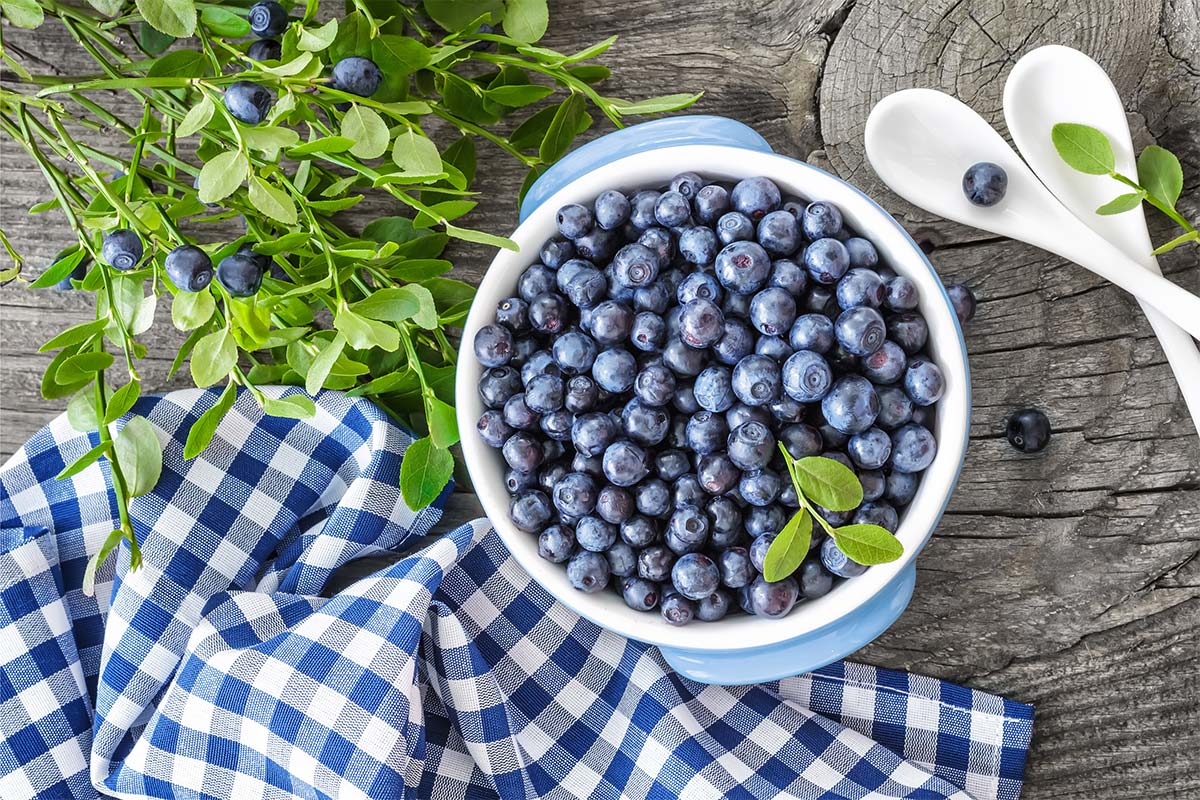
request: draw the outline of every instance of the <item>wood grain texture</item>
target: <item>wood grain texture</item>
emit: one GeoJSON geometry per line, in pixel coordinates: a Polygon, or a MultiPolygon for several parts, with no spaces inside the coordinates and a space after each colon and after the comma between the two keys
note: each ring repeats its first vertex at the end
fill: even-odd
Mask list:
{"type": "MultiPolygon", "coordinates": [[[[862,129],[873,102],[897,89],[924,85],[957,94],[1003,130],[1002,83],[1017,57],[1044,43],[1066,43],[1088,52],[1110,71],[1124,97],[1138,144],[1158,141],[1181,156],[1187,181],[1181,212],[1200,217],[1200,4],[1195,0],[934,0],[696,1],[682,14],[674,6],[643,0],[614,4],[567,0],[555,4],[548,44],[571,50],[614,33],[622,36],[605,60],[616,69],[607,92],[628,97],[702,87],[707,92],[697,111],[727,115],[756,127],[780,152],[822,165],[878,197],[926,248],[942,276],[972,285],[980,299],[979,314],[967,332],[974,397],[968,460],[945,518],[920,561],[918,591],[900,622],[854,659],[942,677],[1037,705],[1037,719],[1025,798],[1197,798],[1200,794],[1200,444],[1157,341],[1131,299],[1082,269],[1039,251],[932,218],[886,191],[862,158],[862,129]],[[1036,458],[1015,453],[1002,438],[1005,415],[1022,404],[1045,408],[1057,429],[1050,450],[1036,458]]],[[[0,288],[0,454],[7,455],[57,410],[37,397],[38,379],[47,359],[35,349],[56,331],[90,314],[85,297],[0,288]]],[[[65,226],[53,216],[27,218],[26,208],[47,196],[40,178],[11,143],[0,141],[0,222],[20,249],[47,261],[65,240],[65,226]]],[[[481,205],[470,219],[478,227],[503,234],[515,224],[515,194],[522,172],[501,153],[481,149],[481,205]]],[[[19,37],[20,46],[70,71],[86,68],[60,34],[48,31],[19,37]]],[[[183,385],[163,380],[180,337],[160,324],[146,371],[148,390],[183,385]]],[[[1200,292],[1198,250],[1182,248],[1161,260],[1170,278],[1200,292]]],[[[482,247],[455,249],[456,276],[478,281],[491,257],[482,247]]],[[[472,496],[455,495],[441,530],[480,513],[472,496]]],[[[378,198],[356,210],[352,225],[396,209],[378,198]]],[[[1156,242],[1172,236],[1170,225],[1156,213],[1150,223],[1156,242]]]]}

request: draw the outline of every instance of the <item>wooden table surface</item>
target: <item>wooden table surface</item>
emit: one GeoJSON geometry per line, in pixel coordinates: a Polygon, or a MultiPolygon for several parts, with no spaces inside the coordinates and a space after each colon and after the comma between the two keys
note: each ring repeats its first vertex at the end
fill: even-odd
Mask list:
{"type": "MultiPolygon", "coordinates": [[[[1195,0],[934,0],[781,0],[770,2],[695,0],[682,8],[648,0],[554,2],[548,44],[568,51],[615,33],[622,38],[604,59],[615,70],[609,93],[629,97],[701,88],[707,93],[695,111],[731,116],[757,128],[779,152],[823,166],[873,195],[907,227],[945,278],[968,283],[980,297],[979,313],[967,333],[975,403],[966,465],[947,514],[921,558],[916,596],[898,624],[853,659],[945,678],[1036,705],[1037,717],[1024,798],[1200,798],[1200,442],[1152,330],[1129,297],[1073,265],[1039,251],[933,218],[887,192],[863,159],[862,130],[872,103],[894,90],[922,85],[954,93],[1002,129],[1001,96],[1006,74],[1020,54],[1045,43],[1072,44],[1098,59],[1117,82],[1139,145],[1156,141],[1181,155],[1187,180],[1181,212],[1200,218],[1200,4],[1195,0]],[[1023,404],[1045,408],[1056,429],[1050,449],[1039,456],[1023,456],[1006,445],[1004,415],[1023,404]]],[[[0,455],[7,456],[63,406],[39,399],[39,376],[49,358],[35,352],[54,332],[91,315],[88,297],[9,286],[0,291],[0,455]]],[[[26,216],[29,206],[49,195],[30,163],[6,140],[0,147],[0,219],[17,247],[45,264],[67,239],[61,218],[26,216]]],[[[481,150],[483,202],[470,221],[501,234],[513,228],[520,171],[502,153],[481,150]]],[[[5,39],[69,73],[89,68],[71,44],[50,26],[35,34],[5,30],[5,39]]],[[[163,379],[181,339],[164,319],[153,330],[146,389],[159,390],[183,384],[163,379]]],[[[1200,249],[1184,247],[1161,259],[1169,278],[1200,292],[1200,249]]],[[[476,281],[490,259],[486,251],[456,250],[456,276],[476,281]]],[[[451,505],[452,521],[476,514],[473,496],[460,494],[451,505]]],[[[1156,242],[1175,234],[1156,214],[1150,224],[1156,242]]],[[[360,221],[391,209],[378,200],[361,212],[360,221]]]]}

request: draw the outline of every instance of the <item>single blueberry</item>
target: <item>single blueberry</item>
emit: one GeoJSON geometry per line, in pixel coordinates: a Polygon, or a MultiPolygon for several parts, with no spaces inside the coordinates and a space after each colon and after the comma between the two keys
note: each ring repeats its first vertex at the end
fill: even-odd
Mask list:
{"type": "Polygon", "coordinates": [[[634,515],[620,523],[620,535],[622,540],[631,546],[639,549],[650,546],[658,539],[658,530],[654,521],[644,516],[634,515]]]}
{"type": "Polygon", "coordinates": [[[621,413],[622,428],[626,436],[638,444],[646,446],[658,445],[666,438],[670,424],[670,417],[665,409],[647,404],[635,397],[626,404],[621,413]]]}
{"type": "Polygon", "coordinates": [[[635,229],[643,231],[657,224],[654,212],[660,193],[653,191],[645,190],[635,193],[630,199],[631,209],[630,222],[635,229]]]}
{"type": "Polygon", "coordinates": [[[796,319],[797,310],[794,298],[785,288],[769,287],[760,291],[753,296],[750,307],[750,320],[753,326],[764,335],[775,336],[787,333],[796,319]]]}
{"type": "Polygon", "coordinates": [[[722,335],[711,347],[713,354],[718,362],[728,366],[734,366],[743,358],[755,352],[756,342],[756,334],[753,328],[746,322],[742,320],[725,316],[722,335]]]}
{"type": "Polygon", "coordinates": [[[542,262],[549,269],[556,270],[564,263],[574,257],[575,253],[574,245],[569,239],[558,237],[552,237],[543,244],[539,254],[542,262]]]}
{"type": "Polygon", "coordinates": [[[282,49],[280,43],[274,39],[260,39],[252,43],[246,51],[247,56],[251,59],[258,62],[279,61],[282,55],[282,49]]]}
{"type": "Polygon", "coordinates": [[[855,513],[852,519],[852,524],[869,524],[876,525],[894,533],[899,525],[899,516],[895,508],[885,501],[868,501],[863,503],[855,513]]]}
{"type": "Polygon", "coordinates": [[[572,429],[572,441],[577,451],[587,456],[598,456],[603,454],[608,446],[615,440],[619,430],[618,422],[610,415],[602,412],[590,412],[576,417],[572,429]]]}
{"type": "Polygon", "coordinates": [[[632,386],[637,373],[637,366],[635,357],[624,349],[612,348],[601,352],[595,357],[592,368],[592,377],[601,389],[615,393],[622,393],[628,391],[632,386]]]}
{"type": "Polygon", "coordinates": [[[886,293],[885,284],[874,270],[863,268],[852,268],[837,282],[835,295],[839,306],[845,310],[859,306],[867,306],[878,309],[883,303],[886,293]]]}
{"type": "Polygon", "coordinates": [[[623,246],[617,253],[613,261],[613,274],[618,284],[635,289],[648,286],[654,282],[658,276],[660,267],[660,259],[658,253],[642,244],[633,243],[623,246]]]}
{"type": "Polygon", "coordinates": [[[589,593],[601,592],[608,584],[610,577],[609,565],[607,559],[599,553],[583,550],[569,560],[567,567],[567,578],[574,588],[589,593]]]}
{"type": "Polygon", "coordinates": [[[658,605],[659,595],[657,584],[639,577],[626,577],[621,584],[622,596],[626,604],[631,608],[638,611],[651,611],[658,605]]]}
{"type": "Polygon", "coordinates": [[[676,555],[669,549],[662,545],[650,545],[641,550],[638,556],[638,576],[646,580],[661,582],[669,579],[676,555]]]}
{"type": "Polygon", "coordinates": [[[677,192],[689,200],[695,197],[704,185],[703,179],[696,172],[684,172],[675,176],[671,181],[669,185],[670,191],[677,192]]]}
{"type": "Polygon", "coordinates": [[[676,289],[676,298],[679,305],[683,306],[695,300],[704,300],[715,303],[721,301],[722,291],[717,279],[710,274],[697,271],[686,276],[676,289]]]}
{"type": "Polygon", "coordinates": [[[679,555],[701,549],[708,537],[710,525],[707,515],[696,505],[683,505],[677,507],[668,520],[666,532],[668,546],[679,555]]]}
{"type": "Polygon", "coordinates": [[[795,217],[787,211],[780,210],[771,212],[762,217],[757,226],[757,239],[767,252],[775,256],[788,256],[795,252],[800,245],[801,237],[800,227],[795,217]]]}
{"type": "Polygon", "coordinates": [[[673,338],[668,341],[662,352],[663,363],[678,375],[686,377],[696,377],[703,369],[707,360],[707,351],[690,346],[680,338],[673,338]]]}
{"type": "Polygon", "coordinates": [[[706,492],[712,495],[722,495],[732,490],[738,483],[741,477],[741,472],[726,453],[717,452],[708,454],[701,457],[697,465],[697,478],[706,492]]]}
{"type": "Polygon", "coordinates": [[[538,553],[542,558],[555,563],[564,563],[569,559],[575,547],[574,535],[570,528],[562,525],[554,525],[545,529],[539,534],[538,547],[538,553]]]}
{"type": "Polygon", "coordinates": [[[884,498],[895,506],[900,507],[908,505],[914,497],[919,485],[920,477],[917,473],[904,472],[894,468],[887,476],[884,498]]]}
{"type": "Polygon", "coordinates": [[[522,391],[522,384],[519,373],[511,367],[503,366],[487,370],[479,380],[479,393],[486,407],[490,409],[500,409],[514,395],[522,391]]]}
{"type": "Polygon", "coordinates": [[[496,321],[517,335],[528,332],[531,328],[528,315],[528,303],[520,297],[509,297],[497,303],[496,321]]]}
{"type": "Polygon", "coordinates": [[[1000,202],[1006,194],[1008,182],[1008,176],[1004,169],[998,165],[990,162],[979,162],[969,167],[963,175],[962,184],[963,191],[968,200],[975,205],[985,207],[993,206],[1000,202]]]}
{"type": "Polygon", "coordinates": [[[643,515],[656,518],[666,516],[673,506],[671,491],[665,481],[657,478],[647,478],[636,486],[633,493],[638,512],[643,515]]]}
{"type": "Polygon", "coordinates": [[[723,287],[736,294],[752,295],[764,287],[769,277],[772,267],[770,257],[762,246],[754,242],[735,241],[722,249],[717,255],[715,261],[716,278],[723,287]]]}
{"type": "Polygon", "coordinates": [[[864,431],[873,425],[878,415],[879,407],[879,399],[872,384],[865,378],[855,375],[847,375],[835,382],[821,402],[822,412],[828,424],[841,433],[850,435],[864,431]]]}
{"type": "Polygon", "coordinates": [[[728,427],[724,417],[710,411],[704,410],[693,414],[687,423],[686,434],[688,448],[699,455],[715,452],[724,446],[729,433],[728,427]]]}
{"type": "Polygon", "coordinates": [[[534,297],[529,302],[529,317],[532,328],[536,331],[546,334],[558,334],[566,328],[570,315],[570,311],[567,300],[559,294],[551,292],[547,292],[534,297]]]}
{"type": "Polygon", "coordinates": [[[820,313],[808,313],[798,317],[793,324],[789,333],[789,344],[796,350],[810,350],[816,353],[823,354],[828,352],[834,343],[834,326],[832,320],[820,313]]]}
{"type": "Polygon", "coordinates": [[[142,260],[144,251],[142,240],[135,231],[128,229],[118,229],[105,234],[102,243],[101,255],[105,262],[118,271],[128,271],[134,269],[142,260]]]}
{"type": "Polygon", "coordinates": [[[587,515],[580,518],[575,528],[576,541],[580,547],[593,552],[604,552],[614,544],[617,540],[618,531],[616,526],[596,516],[587,515]]]}
{"type": "Polygon", "coordinates": [[[733,208],[753,220],[758,221],[768,213],[781,207],[782,199],[778,186],[768,178],[759,176],[741,180],[734,187],[730,197],[733,208]]]}
{"type": "Polygon", "coordinates": [[[567,382],[564,393],[564,408],[575,415],[592,410],[598,401],[598,388],[594,381],[588,376],[580,375],[570,378],[567,382]]]}
{"type": "Polygon", "coordinates": [[[919,301],[919,291],[916,285],[911,279],[904,276],[896,276],[886,282],[885,304],[887,308],[896,311],[909,311],[917,308],[919,301]]]}
{"type": "Polygon", "coordinates": [[[862,487],[864,501],[872,501],[882,498],[886,487],[886,478],[881,470],[860,470],[858,473],[859,480],[862,487]]]}
{"type": "Polygon", "coordinates": [[[629,220],[631,208],[628,198],[620,192],[613,190],[606,190],[597,196],[593,206],[595,223],[604,230],[611,230],[618,229],[629,220]]]}
{"type": "Polygon", "coordinates": [[[529,409],[540,415],[550,414],[562,408],[564,389],[564,384],[561,376],[553,374],[542,374],[535,377],[529,381],[525,388],[525,402],[529,409]]]}
{"type": "Polygon", "coordinates": [[[839,209],[831,203],[820,201],[810,204],[805,210],[802,221],[803,232],[806,237],[814,242],[823,238],[836,237],[843,229],[843,218],[839,209]]]}
{"type": "Polygon", "coordinates": [[[928,338],[928,327],[924,318],[916,312],[907,311],[891,315],[887,320],[887,327],[888,337],[894,341],[910,356],[919,352],[924,348],[928,338]]]}
{"type": "Polygon", "coordinates": [[[781,369],[779,364],[767,356],[752,354],[740,360],[733,370],[732,380],[733,390],[741,402],[751,406],[762,406],[779,398],[782,387],[781,369]]]}
{"type": "Polygon", "coordinates": [[[866,356],[877,351],[883,346],[887,336],[887,329],[883,318],[875,308],[863,305],[850,308],[842,312],[835,322],[834,330],[837,342],[849,353],[856,356],[866,356]]]}
{"type": "Polygon", "coordinates": [[[662,597],[660,604],[661,613],[665,621],[672,626],[682,626],[692,621],[696,614],[696,604],[679,593],[662,597]]]}
{"type": "Polygon", "coordinates": [[[1006,436],[1010,444],[1015,448],[1026,453],[1034,453],[1042,451],[1049,443],[1051,435],[1051,424],[1045,413],[1037,409],[1031,408],[1017,410],[1006,419],[1006,436]]]}
{"type": "Polygon", "coordinates": [[[721,243],[727,246],[736,242],[752,241],[756,233],[755,225],[748,216],[739,212],[732,211],[722,215],[716,224],[716,233],[721,243]]]}
{"type": "MultiPolygon", "coordinates": [[[[671,407],[684,415],[689,416],[698,412],[701,408],[695,397],[694,390],[694,382],[690,380],[681,380],[677,379],[676,388],[671,400],[671,407]]],[[[678,416],[676,420],[682,419],[678,416]]],[[[682,420],[686,423],[686,419],[682,420]]]]}
{"type": "Polygon", "coordinates": [[[686,261],[696,265],[703,266],[713,263],[716,255],[721,246],[715,234],[710,228],[699,226],[686,228],[680,233],[678,247],[680,253],[686,261]]]}
{"type": "Polygon", "coordinates": [[[681,193],[674,191],[667,191],[659,196],[655,205],[655,217],[659,225],[669,229],[685,224],[690,218],[691,209],[688,200],[681,193]]]}
{"type": "Polygon", "coordinates": [[[522,384],[527,386],[533,378],[543,374],[561,375],[561,371],[555,362],[552,353],[546,350],[539,350],[530,354],[520,371],[522,384]]]}
{"type": "Polygon", "coordinates": [[[698,553],[689,553],[681,556],[673,566],[671,575],[673,584],[682,595],[692,600],[700,600],[712,594],[719,587],[721,578],[717,564],[706,555],[698,553]]]}
{"type": "Polygon", "coordinates": [[[734,403],[736,398],[733,392],[731,371],[728,367],[715,365],[707,368],[696,377],[693,388],[693,393],[700,407],[710,412],[723,412],[729,409],[734,403]]]}
{"type": "Polygon", "coordinates": [[[623,524],[632,517],[635,505],[632,494],[624,488],[605,484],[598,492],[595,505],[595,513],[604,520],[615,525],[623,524]]]}
{"type": "Polygon", "coordinates": [[[753,420],[743,424],[730,433],[727,440],[727,449],[728,455],[734,465],[743,470],[761,469],[769,465],[777,451],[775,438],[768,426],[753,420]]]}
{"type": "Polygon", "coordinates": [[[749,549],[749,554],[752,565],[756,571],[761,572],[763,569],[766,555],[771,545],[776,537],[776,533],[766,533],[758,535],[754,538],[749,549]]]}
{"type": "MultiPolygon", "coordinates": [[[[261,262],[256,259],[243,255],[235,254],[222,259],[217,266],[215,277],[233,297],[246,297],[254,295],[260,288],[264,273],[261,262]]],[[[484,366],[496,366],[499,364],[487,364],[484,366]]]]}
{"type": "Polygon", "coordinates": [[[782,373],[783,389],[792,398],[804,404],[821,400],[828,392],[833,382],[833,375],[828,363],[821,355],[809,350],[799,350],[784,362],[782,373]]]}
{"type": "Polygon", "coordinates": [[[769,582],[760,575],[749,587],[750,598],[755,615],[771,618],[779,618],[785,616],[791,611],[799,597],[799,586],[793,578],[788,577],[776,582],[769,582]]]}
{"type": "Polygon", "coordinates": [[[730,209],[729,191],[719,184],[710,184],[700,189],[694,196],[693,204],[695,217],[702,224],[711,226],[724,214],[730,209]]]}
{"type": "Polygon", "coordinates": [[[732,607],[733,602],[731,593],[719,588],[708,596],[696,602],[696,619],[707,622],[714,622],[724,618],[732,607]]]}
{"type": "Polygon", "coordinates": [[[685,344],[695,348],[706,348],[720,339],[724,332],[724,316],[715,302],[699,297],[682,306],[679,320],[680,324],[680,337],[685,344]]]}
{"type": "Polygon", "coordinates": [[[754,570],[747,550],[743,547],[732,547],[721,551],[716,558],[720,573],[721,583],[727,587],[736,589],[749,584],[754,579],[754,570]]]}
{"type": "Polygon", "coordinates": [[[850,259],[851,268],[862,268],[873,269],[879,264],[878,252],[872,243],[866,239],[859,237],[851,237],[844,242],[850,259]]]}
{"type": "Polygon", "coordinates": [[[663,364],[658,363],[648,365],[639,371],[634,381],[634,393],[643,403],[653,406],[664,406],[671,402],[676,388],[676,379],[673,372],[663,364]]]}
{"type": "Polygon", "coordinates": [[[659,314],[648,311],[643,311],[635,316],[631,329],[629,338],[635,348],[645,352],[657,352],[661,350],[666,338],[666,328],[664,320],[659,314]]]}
{"type": "Polygon", "coordinates": [[[738,491],[743,500],[753,506],[766,506],[772,504],[778,499],[782,486],[780,476],[772,470],[766,468],[744,472],[738,486],[738,491]]]}
{"type": "Polygon", "coordinates": [[[811,600],[824,596],[831,591],[833,584],[833,577],[823,566],[819,558],[806,558],[798,572],[800,593],[803,598],[811,600]]]}
{"type": "MultiPolygon", "coordinates": [[[[481,364],[487,367],[498,367],[507,364],[511,359],[513,348],[513,336],[509,329],[501,325],[490,324],[482,327],[476,334],[474,341],[474,354],[481,364]]],[[[220,275],[220,270],[225,267],[227,259],[222,261],[218,271],[218,275],[224,285],[224,276],[220,275]]]]}
{"type": "Polygon", "coordinates": [[[594,479],[589,475],[577,472],[567,473],[552,489],[552,498],[555,506],[560,513],[571,516],[581,517],[592,513],[596,505],[597,491],[594,479]]]}
{"type": "Polygon", "coordinates": [[[746,532],[752,537],[756,538],[764,534],[777,534],[784,526],[788,519],[788,515],[779,503],[766,506],[752,506],[745,512],[745,524],[746,532]]]}
{"type": "Polygon", "coordinates": [[[167,255],[164,264],[168,276],[180,291],[194,292],[202,290],[210,284],[214,276],[213,266],[210,257],[201,249],[193,245],[184,245],[174,249],[167,255]]]}
{"type": "Polygon", "coordinates": [[[780,259],[773,262],[767,286],[778,287],[786,290],[795,298],[802,297],[807,287],[807,272],[802,266],[792,259],[780,259]]]}
{"type": "Polygon", "coordinates": [[[961,326],[967,324],[975,316],[977,304],[976,297],[970,289],[962,284],[955,283],[946,286],[946,291],[950,299],[956,315],[961,326]]]}
{"type": "Polygon", "coordinates": [[[485,443],[494,448],[500,448],[514,431],[503,419],[503,412],[497,409],[487,409],[480,417],[477,424],[477,429],[481,438],[485,443]]]}
{"type": "Polygon", "coordinates": [[[596,227],[573,241],[574,248],[579,257],[590,260],[596,263],[607,263],[613,256],[624,240],[620,233],[616,231],[609,231],[596,227]]]}
{"type": "Polygon", "coordinates": [[[803,420],[805,413],[805,407],[799,402],[788,396],[782,396],[766,405],[774,419],[786,424],[797,423],[803,420]]]}
{"type": "Polygon", "coordinates": [[[538,264],[527,268],[518,281],[518,293],[521,299],[531,303],[534,298],[545,293],[554,292],[556,287],[556,278],[554,273],[542,265],[538,264]]]}
{"type": "Polygon", "coordinates": [[[811,278],[818,283],[828,285],[836,284],[849,269],[849,255],[844,245],[835,238],[819,238],[804,249],[803,262],[811,278]]]}
{"type": "Polygon", "coordinates": [[[541,530],[552,517],[553,511],[551,502],[544,492],[534,489],[527,489],[514,496],[510,502],[510,518],[517,527],[527,532],[533,532],[541,530]]]}
{"type": "Polygon", "coordinates": [[[860,364],[863,376],[877,385],[892,384],[898,381],[904,373],[907,363],[907,357],[902,348],[893,341],[887,340],[879,349],[872,353],[863,357],[860,364]]]}
{"type": "Polygon", "coordinates": [[[892,433],[892,464],[895,470],[912,473],[920,472],[929,467],[936,455],[937,449],[936,441],[930,431],[919,425],[910,422],[892,433]]]}
{"type": "Polygon", "coordinates": [[[287,29],[289,18],[286,9],[279,3],[272,0],[255,3],[249,10],[247,17],[251,32],[260,39],[272,38],[280,35],[287,29]]]}
{"type": "Polygon", "coordinates": [[[526,406],[524,393],[519,393],[509,398],[505,403],[503,408],[504,420],[510,427],[520,430],[527,430],[535,428],[538,424],[538,416],[526,406]]]}
{"type": "Polygon", "coordinates": [[[556,216],[556,223],[560,234],[569,239],[574,240],[583,236],[592,229],[594,222],[592,211],[581,204],[574,203],[559,207],[556,216]]]}
{"type": "Polygon", "coordinates": [[[847,453],[857,467],[867,470],[881,469],[887,461],[891,453],[891,440],[887,433],[877,427],[873,427],[852,436],[847,444],[847,453]]]}
{"type": "Polygon", "coordinates": [[[502,448],[502,455],[510,468],[524,472],[532,472],[540,466],[544,458],[544,453],[541,443],[530,434],[524,431],[516,431],[504,444],[502,448]]]}
{"type": "Polygon", "coordinates": [[[716,497],[707,502],[706,512],[710,519],[710,537],[712,545],[716,547],[729,547],[737,544],[743,540],[742,512],[736,502],[731,497],[716,497]]]}
{"type": "MultiPolygon", "coordinates": [[[[575,416],[569,411],[561,408],[541,417],[540,426],[543,432],[556,444],[570,440],[575,416]]],[[[544,448],[549,448],[551,442],[546,442],[544,448]]],[[[551,457],[549,449],[547,449],[547,460],[551,457]]]]}
{"type": "Polygon", "coordinates": [[[257,125],[265,119],[274,102],[274,95],[270,90],[260,84],[242,80],[232,84],[224,91],[224,104],[231,115],[237,120],[249,125],[257,125]]]}
{"type": "Polygon", "coordinates": [[[618,440],[604,450],[602,463],[604,475],[613,484],[623,487],[633,486],[649,474],[649,459],[646,453],[640,446],[629,440],[618,440]]]}
{"type": "Polygon", "coordinates": [[[659,452],[655,458],[655,471],[658,476],[665,481],[674,481],[689,471],[690,467],[690,462],[685,452],[679,449],[670,449],[659,452]]]}
{"type": "Polygon", "coordinates": [[[334,88],[362,97],[369,97],[375,94],[382,82],[383,77],[379,68],[374,62],[367,58],[359,56],[350,56],[340,60],[334,65],[332,73],[334,88]]]}
{"type": "Polygon", "coordinates": [[[838,548],[834,539],[831,537],[824,540],[820,549],[820,560],[823,567],[829,572],[838,577],[849,578],[863,574],[868,568],[853,561],[838,548]]]}
{"type": "Polygon", "coordinates": [[[707,494],[696,475],[692,474],[685,474],[676,481],[673,487],[673,499],[676,507],[707,504],[711,499],[707,494]]]}

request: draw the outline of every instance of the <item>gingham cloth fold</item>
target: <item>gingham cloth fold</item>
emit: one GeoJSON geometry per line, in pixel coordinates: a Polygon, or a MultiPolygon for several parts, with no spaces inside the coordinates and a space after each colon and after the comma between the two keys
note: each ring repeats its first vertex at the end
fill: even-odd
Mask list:
{"type": "Polygon", "coordinates": [[[440,519],[440,501],[417,512],[406,507],[397,488],[400,462],[411,438],[369,402],[322,393],[314,420],[265,418],[252,398],[243,393],[200,458],[182,459],[187,431],[217,394],[193,390],[140,401],[135,411],[151,420],[166,448],[163,475],[155,491],[131,503],[145,558],[142,570],[126,573],[127,551],[108,561],[92,598],[80,591],[84,565],[113,527],[116,514],[106,464],[97,464],[62,482],[53,476],[97,442],[60,418],[34,436],[0,471],[0,799],[26,798],[580,798],[1017,798],[1033,721],[1030,707],[935,680],[845,663],[794,679],[751,687],[706,686],[674,675],[655,649],[600,629],[551,600],[509,556],[485,519],[465,525],[328,599],[320,595],[334,569],[361,555],[408,549],[440,519]]]}

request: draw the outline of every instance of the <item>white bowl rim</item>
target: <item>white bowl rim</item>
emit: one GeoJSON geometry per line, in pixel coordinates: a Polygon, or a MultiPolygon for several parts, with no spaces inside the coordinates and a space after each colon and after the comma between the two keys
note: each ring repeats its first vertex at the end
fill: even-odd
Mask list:
{"type": "Polygon", "coordinates": [[[677,145],[640,152],[615,160],[571,180],[532,211],[510,236],[521,252],[499,250],[484,276],[464,325],[456,378],[456,405],[464,458],[480,503],[507,548],[535,582],[570,609],[601,626],[632,639],[667,647],[696,651],[731,652],[784,643],[842,621],[886,588],[916,557],[930,537],[947,504],[963,462],[968,438],[970,410],[969,372],[963,335],[948,297],[933,266],[901,225],[864,192],[823,170],[780,154],[724,145],[677,145]],[[913,279],[921,290],[920,310],[930,327],[930,348],[946,377],[946,388],[935,421],[939,452],[923,476],[916,496],[905,512],[896,534],[906,549],[899,561],[873,567],[861,576],[842,582],[824,598],[802,602],[783,620],[734,615],[718,622],[672,627],[657,614],[630,610],[613,591],[585,594],[569,586],[564,565],[544,561],[536,553],[536,536],[519,530],[507,517],[509,496],[501,480],[488,481],[489,460],[502,477],[504,466],[498,451],[487,446],[473,430],[483,407],[477,388],[483,368],[475,358],[471,344],[477,329],[494,321],[495,303],[515,294],[515,283],[524,269],[534,262],[542,242],[554,232],[554,210],[570,202],[589,202],[605,188],[626,190],[665,185],[673,175],[691,169],[708,179],[731,180],[766,174],[791,195],[834,202],[850,225],[868,236],[890,268],[913,279]],[[955,341],[942,340],[951,333],[955,341]]]}

